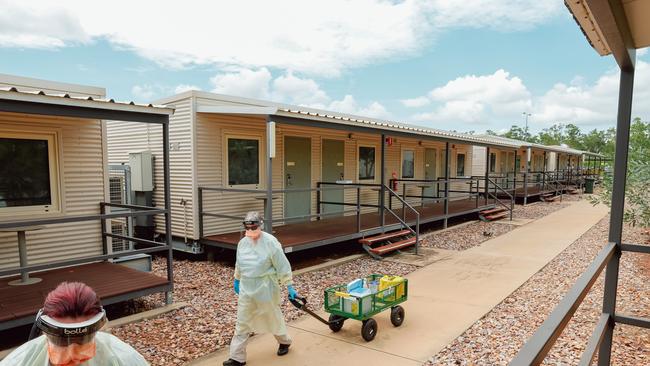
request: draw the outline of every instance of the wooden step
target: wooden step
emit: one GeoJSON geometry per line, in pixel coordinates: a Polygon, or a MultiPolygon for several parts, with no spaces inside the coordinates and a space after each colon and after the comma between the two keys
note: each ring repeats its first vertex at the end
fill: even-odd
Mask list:
{"type": "Polygon", "coordinates": [[[381,255],[413,245],[417,242],[415,236],[410,238],[378,247],[369,249],[374,254],[381,255]]]}
{"type": "Polygon", "coordinates": [[[412,232],[407,229],[391,232],[386,233],[359,239],[359,243],[370,246],[373,244],[384,241],[394,238],[411,234],[412,232]]]}
{"type": "Polygon", "coordinates": [[[485,218],[491,221],[492,221],[507,217],[509,214],[506,212],[500,212],[502,213],[498,213],[491,215],[485,216],[485,218]]]}
{"type": "Polygon", "coordinates": [[[494,213],[498,213],[506,211],[507,210],[503,207],[496,207],[496,208],[480,211],[480,214],[483,215],[489,215],[494,213]]]}
{"type": "Polygon", "coordinates": [[[544,197],[543,196],[544,201],[545,201],[549,202],[554,201],[560,197],[559,195],[552,195],[544,197]]]}

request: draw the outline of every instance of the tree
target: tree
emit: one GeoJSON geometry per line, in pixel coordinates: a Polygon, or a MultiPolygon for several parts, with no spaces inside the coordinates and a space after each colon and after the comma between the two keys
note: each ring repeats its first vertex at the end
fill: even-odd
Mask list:
{"type": "MultiPolygon", "coordinates": [[[[628,155],[628,167],[626,181],[626,190],[624,220],[634,225],[638,225],[646,227],[650,226],[650,191],[648,188],[648,182],[650,182],[650,123],[641,121],[640,118],[635,118],[632,123],[630,129],[630,137],[628,155]]],[[[592,198],[592,203],[604,203],[611,206],[612,182],[613,184],[612,174],[605,174],[603,181],[603,189],[600,194],[592,198]]],[[[611,137],[613,133],[610,128],[605,134],[605,136],[611,137]]],[[[613,142],[612,145],[612,152],[613,154],[613,142]]],[[[605,146],[609,149],[609,145],[605,146]]]]}

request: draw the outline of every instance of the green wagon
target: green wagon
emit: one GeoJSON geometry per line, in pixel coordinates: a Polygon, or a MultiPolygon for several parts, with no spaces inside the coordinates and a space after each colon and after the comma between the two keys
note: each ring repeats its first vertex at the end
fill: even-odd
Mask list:
{"type": "MultiPolygon", "coordinates": [[[[342,328],[345,321],[349,319],[357,320],[363,322],[361,334],[364,340],[371,341],[375,338],[377,331],[377,323],[372,317],[385,310],[391,308],[391,323],[397,327],[403,323],[405,315],[404,308],[399,305],[408,299],[408,280],[404,278],[400,282],[389,285],[381,290],[374,291],[366,296],[354,296],[347,293],[347,285],[343,284],[330,287],[324,291],[324,308],[326,312],[330,313],[329,320],[324,319],[306,308],[306,299],[300,297],[301,303],[296,300],[290,301],[297,307],[305,311],[327,325],[333,332],[337,332],[342,328]]],[[[366,283],[379,283],[383,275],[373,274],[364,278],[366,283]]]]}

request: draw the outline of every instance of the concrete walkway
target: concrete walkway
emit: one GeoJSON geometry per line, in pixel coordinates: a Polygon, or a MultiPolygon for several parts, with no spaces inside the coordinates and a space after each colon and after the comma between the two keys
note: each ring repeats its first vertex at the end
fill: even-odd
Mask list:
{"type": "MultiPolygon", "coordinates": [[[[469,327],[520,286],[607,214],[607,208],[603,206],[594,207],[586,202],[580,201],[508,233],[485,242],[481,245],[455,254],[409,274],[409,299],[404,305],[406,312],[404,324],[399,329],[392,326],[389,318],[390,312],[386,311],[376,316],[378,331],[376,338],[371,342],[365,342],[360,335],[361,322],[347,321],[340,332],[334,334],[323,324],[308,316],[289,324],[289,330],[294,340],[290,353],[283,357],[275,356],[277,345],[271,335],[263,335],[253,338],[248,347],[248,366],[297,365],[348,365],[361,363],[374,366],[387,365],[420,365],[460,335],[469,327]]],[[[194,365],[219,365],[229,356],[226,349],[191,363],[194,365]]]]}

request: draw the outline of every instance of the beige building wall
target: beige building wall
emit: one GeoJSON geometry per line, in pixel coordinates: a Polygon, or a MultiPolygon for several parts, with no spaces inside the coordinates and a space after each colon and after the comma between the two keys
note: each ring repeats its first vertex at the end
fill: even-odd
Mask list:
{"type": "MultiPolygon", "coordinates": [[[[170,181],[172,216],[172,232],[174,236],[192,238],[195,229],[192,218],[195,204],[194,199],[193,180],[193,138],[192,120],[193,106],[191,98],[187,98],[167,105],[176,109],[170,120],[170,181]]],[[[164,186],[162,140],[162,125],[132,122],[108,121],[107,127],[108,161],[111,165],[128,164],[130,153],[145,151],[151,151],[154,155],[154,179],[153,204],[158,207],[164,207],[164,186]]],[[[164,215],[156,215],[154,220],[157,233],[165,233],[164,215]]]]}
{"type": "MultiPolygon", "coordinates": [[[[0,222],[6,222],[24,219],[49,218],[84,215],[95,215],[100,213],[99,203],[108,200],[107,179],[105,173],[104,134],[102,121],[10,113],[0,113],[0,131],[5,130],[23,131],[34,133],[56,133],[58,160],[58,182],[61,200],[61,212],[36,215],[0,215],[0,222]]],[[[39,264],[102,254],[100,221],[85,221],[87,222],[47,225],[43,230],[26,232],[28,264],[39,264]]],[[[0,233],[0,269],[14,268],[19,266],[17,238],[16,233],[0,233]]]]}

